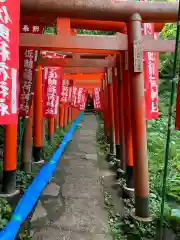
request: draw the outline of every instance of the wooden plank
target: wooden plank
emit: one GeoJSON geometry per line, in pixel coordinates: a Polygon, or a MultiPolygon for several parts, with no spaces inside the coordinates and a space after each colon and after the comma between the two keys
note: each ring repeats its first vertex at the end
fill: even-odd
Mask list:
{"type": "Polygon", "coordinates": [[[90,88],[97,88],[101,87],[101,83],[97,83],[92,85],[88,84],[80,83],[76,83],[76,81],[74,85],[78,87],[82,87],[87,89],[90,88]]]}
{"type": "MultiPolygon", "coordinates": [[[[68,51],[71,52],[84,53],[109,54],[116,54],[120,53],[120,51],[128,49],[127,39],[127,35],[123,34],[119,34],[116,36],[73,36],[53,35],[44,35],[21,33],[20,36],[20,47],[30,47],[33,49],[39,49],[55,51],[60,51],[64,52],[68,51]]],[[[142,43],[143,51],[166,52],[174,52],[175,46],[175,40],[154,40],[143,38],[142,43]]]]}
{"type": "Polygon", "coordinates": [[[103,73],[105,72],[105,68],[101,67],[103,68],[98,67],[100,68],[92,67],[65,67],[64,70],[65,73],[68,74],[75,74],[80,73],[84,74],[97,73],[103,73]]]}
{"type": "Polygon", "coordinates": [[[142,43],[143,49],[144,51],[155,52],[174,52],[175,50],[175,40],[151,40],[147,39],[149,40],[143,40],[142,43]]]}
{"type": "Polygon", "coordinates": [[[58,35],[38,35],[33,34],[21,33],[20,36],[20,47],[29,47],[39,49],[50,50],[59,51],[63,51],[67,50],[71,52],[87,52],[106,53],[108,54],[117,53],[121,50],[127,49],[127,36],[122,34],[117,36],[64,36],[60,34],[58,35]]]}
{"type": "Polygon", "coordinates": [[[85,82],[87,84],[92,84],[96,83],[101,80],[104,79],[104,73],[101,73],[97,74],[66,74],[64,75],[64,79],[70,79],[77,80],[79,82],[85,82]]]}
{"type": "Polygon", "coordinates": [[[99,67],[103,68],[107,67],[111,67],[115,66],[115,59],[73,59],[68,58],[62,59],[53,59],[41,58],[40,62],[39,63],[44,66],[58,66],[75,67],[95,67],[99,68],[99,67]]]}

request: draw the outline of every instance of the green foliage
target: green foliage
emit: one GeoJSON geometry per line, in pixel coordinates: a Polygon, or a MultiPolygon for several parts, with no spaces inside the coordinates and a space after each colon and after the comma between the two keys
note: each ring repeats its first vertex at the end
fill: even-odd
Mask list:
{"type": "Polygon", "coordinates": [[[12,210],[8,202],[6,201],[8,200],[2,199],[0,197],[0,230],[6,225],[10,218],[12,210]]]}
{"type": "Polygon", "coordinates": [[[35,173],[28,174],[20,170],[19,171],[18,169],[16,178],[17,184],[17,188],[23,192],[26,190],[26,189],[31,183],[35,175],[35,173]]]}
{"type": "MultiPolygon", "coordinates": [[[[107,192],[105,192],[105,202],[106,208],[108,212],[110,229],[113,237],[113,239],[117,240],[124,239],[130,239],[134,240],[135,239],[139,240],[142,239],[142,240],[146,239],[154,239],[156,235],[156,231],[158,219],[160,214],[160,208],[161,198],[155,194],[151,193],[149,198],[150,204],[150,208],[153,219],[153,221],[148,223],[137,221],[130,216],[131,213],[134,208],[134,204],[135,204],[133,199],[124,199],[124,213],[123,215],[116,212],[113,204],[112,195],[107,192]]],[[[179,226],[175,217],[171,218],[171,209],[167,203],[165,203],[164,220],[164,225],[168,228],[173,228],[176,233],[180,232],[179,226]]],[[[124,184],[124,178],[119,181],[124,184]]]]}
{"type": "MultiPolygon", "coordinates": [[[[160,56],[160,77],[167,76],[172,76],[173,65],[174,57],[174,53],[161,53],[160,56]]],[[[176,38],[176,29],[177,25],[174,23],[169,23],[167,24],[166,24],[162,31],[160,35],[160,38],[166,40],[175,40],[176,38]]],[[[180,59],[180,56],[178,53],[178,63],[180,59]]],[[[178,72],[178,69],[177,70],[178,72]]]]}
{"type": "MultiPolygon", "coordinates": [[[[124,211],[125,213],[123,217],[118,215],[114,210],[112,205],[111,196],[107,193],[105,193],[105,199],[106,207],[108,211],[109,215],[109,222],[112,233],[115,240],[124,239],[147,239],[154,239],[156,232],[157,221],[158,221],[160,214],[161,195],[162,183],[162,179],[164,163],[164,152],[167,130],[167,123],[169,100],[170,95],[169,88],[164,84],[165,80],[160,79],[159,94],[159,98],[160,102],[159,107],[160,115],[159,119],[155,120],[149,121],[147,125],[148,141],[149,165],[150,191],[150,198],[149,196],[151,214],[154,218],[153,222],[149,224],[144,224],[137,222],[133,221],[129,216],[129,212],[134,208],[134,200],[125,200],[124,203],[125,208],[124,211]]],[[[171,147],[170,156],[168,168],[167,189],[167,201],[165,202],[164,221],[165,226],[172,229],[180,235],[179,221],[173,218],[172,222],[171,212],[172,206],[176,205],[179,209],[180,197],[180,161],[179,163],[180,155],[180,148],[179,146],[180,132],[174,129],[174,118],[172,124],[171,147]]],[[[104,135],[103,131],[99,133],[99,142],[103,144],[104,135]]],[[[119,183],[122,187],[124,184],[124,179],[120,179],[119,183]]],[[[167,86],[171,85],[168,81],[167,86]]]]}
{"type": "Polygon", "coordinates": [[[91,35],[114,35],[115,33],[114,32],[110,32],[109,30],[109,32],[105,31],[107,32],[103,31],[91,30],[86,30],[78,29],[77,32],[78,34],[91,35]]]}
{"type": "Polygon", "coordinates": [[[56,34],[56,26],[47,26],[44,30],[44,34],[56,34]]]}
{"type": "MultiPolygon", "coordinates": [[[[159,104],[160,118],[156,120],[150,121],[148,122],[148,126],[147,130],[148,134],[148,142],[149,160],[150,182],[150,187],[154,190],[161,194],[162,180],[163,169],[164,157],[164,148],[166,139],[167,129],[167,121],[168,109],[169,97],[170,93],[165,89],[163,84],[160,83],[164,80],[160,81],[159,93],[159,98],[160,102],[159,104]]],[[[179,189],[180,181],[180,168],[179,164],[180,152],[179,142],[180,136],[180,132],[175,130],[174,125],[174,118],[172,124],[171,145],[170,156],[168,169],[167,190],[167,194],[176,198],[177,201],[180,201],[180,187],[179,189]]]]}
{"type": "MultiPolygon", "coordinates": [[[[49,159],[55,151],[60,144],[66,134],[66,133],[72,125],[73,124],[69,124],[66,128],[67,129],[63,130],[59,128],[57,128],[54,134],[53,143],[51,144],[49,144],[48,139],[47,141],[46,139],[44,150],[44,158],[48,160],[49,160],[49,159]]],[[[48,126],[46,124],[46,133],[48,132],[47,130],[48,126]]],[[[47,139],[47,137],[45,138],[47,139]]]]}

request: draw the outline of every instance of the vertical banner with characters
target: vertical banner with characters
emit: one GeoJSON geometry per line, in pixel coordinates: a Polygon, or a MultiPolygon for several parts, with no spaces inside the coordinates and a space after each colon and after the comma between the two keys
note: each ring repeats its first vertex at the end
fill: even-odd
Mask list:
{"type": "MultiPolygon", "coordinates": [[[[158,105],[158,54],[153,52],[144,52],[144,80],[145,96],[146,116],[146,120],[150,120],[159,118],[158,105]]],[[[156,36],[154,32],[154,24],[149,23],[145,23],[143,24],[142,25],[142,34],[145,36],[151,36],[154,40],[154,36],[156,36]]]]}
{"type": "Polygon", "coordinates": [[[30,99],[32,92],[31,93],[32,89],[33,81],[35,73],[37,59],[38,57],[38,51],[29,49],[20,48],[20,70],[21,68],[20,75],[20,88],[19,107],[19,115],[22,116],[27,116],[29,115],[30,105],[30,99]]]}
{"type": "Polygon", "coordinates": [[[79,110],[82,111],[86,110],[85,109],[88,96],[88,92],[87,89],[83,89],[81,100],[81,102],[79,106],[79,110]]]}
{"type": "Polygon", "coordinates": [[[20,28],[19,30],[20,12],[20,0],[15,1],[13,0],[4,0],[0,2],[0,124],[18,124],[18,83],[19,61],[19,34],[20,28]]]}
{"type": "Polygon", "coordinates": [[[60,88],[60,96],[59,100],[60,104],[68,104],[69,96],[69,81],[67,80],[62,80],[60,88]]]}
{"type": "Polygon", "coordinates": [[[92,92],[93,99],[94,109],[97,111],[101,111],[102,109],[102,102],[101,89],[99,88],[94,88],[92,92]]]}
{"type": "Polygon", "coordinates": [[[49,117],[55,117],[57,114],[57,107],[59,100],[59,92],[61,77],[61,68],[55,67],[45,67],[44,72],[44,77],[43,86],[44,84],[43,90],[44,94],[43,99],[43,109],[44,117],[48,118],[49,117]]]}

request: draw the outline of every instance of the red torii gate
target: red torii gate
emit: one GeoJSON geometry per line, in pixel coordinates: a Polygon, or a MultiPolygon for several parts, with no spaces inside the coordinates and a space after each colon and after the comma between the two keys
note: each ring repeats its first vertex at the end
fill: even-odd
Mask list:
{"type": "MultiPolygon", "coordinates": [[[[119,21],[128,21],[128,35],[120,34],[114,37],[92,36],[72,36],[69,34],[70,24],[63,33],[59,31],[60,25],[58,25],[58,32],[57,36],[47,35],[49,36],[38,35],[20,34],[20,46],[27,46],[32,48],[48,50],[93,53],[105,54],[110,55],[118,54],[122,51],[128,51],[128,67],[131,98],[131,114],[137,121],[131,121],[132,127],[133,150],[134,164],[136,214],[136,215],[143,218],[149,217],[148,196],[149,194],[148,185],[147,146],[146,131],[144,100],[144,87],[143,76],[142,51],[161,52],[173,52],[175,47],[175,42],[170,40],[166,41],[146,39],[142,37],[141,30],[141,22],[175,22],[177,18],[178,3],[161,3],[139,2],[115,2],[108,0],[105,5],[101,0],[92,2],[83,1],[79,2],[74,0],[65,2],[62,0],[51,1],[51,0],[43,2],[39,0],[21,0],[21,15],[32,15],[47,16],[52,17],[52,15],[58,16],[100,20],[119,21]]],[[[5,138],[11,137],[11,145],[16,146],[16,130],[11,125],[7,130],[5,138]]],[[[108,72],[107,77],[109,79],[113,76],[108,72]]],[[[7,144],[4,152],[8,152],[7,144]]],[[[12,162],[17,157],[13,155],[12,162]]],[[[5,156],[5,163],[9,160],[5,156]]],[[[124,57],[122,53],[122,62],[124,61],[124,57]]],[[[16,169],[11,169],[11,173],[16,169]]],[[[6,176],[10,177],[9,172],[6,176]]]]}
{"type": "MultiPolygon", "coordinates": [[[[141,77],[140,86],[135,79],[132,83],[133,75],[132,73],[131,80],[131,84],[137,84],[131,89],[132,93],[131,92],[132,96],[136,96],[131,104],[133,115],[136,119],[135,123],[132,120],[132,128],[135,132],[133,134],[133,149],[137,149],[133,153],[133,158],[137,160],[134,161],[135,183],[135,187],[137,196],[136,200],[137,206],[136,205],[137,212],[135,213],[139,216],[149,216],[148,209],[148,187],[147,189],[148,184],[147,171],[148,171],[147,162],[147,157],[146,134],[146,125],[144,119],[145,114],[143,106],[143,102],[141,97],[144,93],[144,89],[142,75],[142,67],[140,63],[137,67],[141,68],[140,70],[136,69],[135,77],[141,77]],[[141,200],[143,200],[147,208],[141,209],[141,200]],[[137,186],[141,186],[141,190],[138,187],[139,193],[137,193],[137,186]],[[137,92],[141,93],[139,100],[139,95],[137,96],[137,92]],[[144,210],[143,214],[141,210],[144,210]],[[143,197],[147,196],[147,198],[143,197]]],[[[34,48],[42,49],[46,49],[77,52],[94,52],[106,54],[116,54],[121,52],[117,49],[124,51],[129,50],[129,56],[132,60],[132,51],[130,52],[130,48],[128,49],[128,40],[127,35],[123,34],[118,35],[115,37],[89,36],[66,36],[62,34],[55,36],[41,36],[35,35],[21,34],[20,42],[20,46],[28,45],[34,48]]],[[[140,47],[140,51],[144,46],[144,50],[149,51],[174,51],[175,41],[150,40],[144,39],[143,42],[139,39],[133,39],[136,40],[140,47]],[[166,47],[165,43],[168,43],[167,47],[166,47]]],[[[113,108],[112,89],[108,89],[111,109],[113,108]]],[[[132,27],[135,22],[139,23],[139,32],[141,29],[141,22],[139,17],[137,21],[133,20],[132,27]]],[[[132,63],[133,62],[129,61],[129,66],[132,66],[128,69],[133,69],[132,63]]],[[[113,116],[114,114],[113,110],[112,111],[110,116],[113,116]]],[[[115,121],[111,118],[110,124],[115,121]]],[[[114,127],[113,125],[109,125],[110,129],[114,127]]],[[[111,77],[108,73],[108,79],[111,77]]],[[[132,47],[135,46],[133,41],[132,47]]],[[[109,145],[113,147],[113,144],[109,145]]],[[[110,139],[112,140],[112,136],[110,139]]],[[[140,34],[141,37],[141,31],[140,34]]],[[[142,61],[137,59],[139,61],[142,61]]]]}

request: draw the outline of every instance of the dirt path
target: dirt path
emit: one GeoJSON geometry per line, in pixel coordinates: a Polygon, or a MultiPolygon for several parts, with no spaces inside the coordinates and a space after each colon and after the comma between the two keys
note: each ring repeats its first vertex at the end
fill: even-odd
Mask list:
{"type": "Polygon", "coordinates": [[[104,208],[104,200],[102,187],[100,183],[96,147],[96,133],[97,127],[96,116],[87,114],[85,117],[80,130],[75,133],[73,140],[69,145],[64,154],[63,159],[65,162],[63,168],[60,163],[56,172],[50,183],[42,194],[32,220],[32,239],[35,240],[82,240],[108,240],[112,239],[109,233],[107,212],[104,208]]]}

